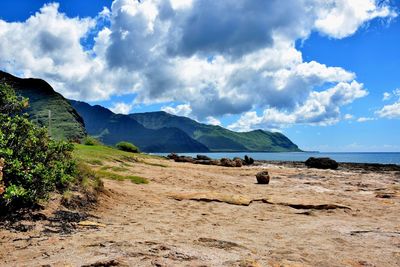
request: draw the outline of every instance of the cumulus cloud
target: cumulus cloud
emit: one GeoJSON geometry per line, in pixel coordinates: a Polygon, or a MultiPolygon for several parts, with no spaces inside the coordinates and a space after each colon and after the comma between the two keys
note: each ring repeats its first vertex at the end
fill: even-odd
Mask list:
{"type": "Polygon", "coordinates": [[[382,100],[385,101],[389,100],[391,97],[392,96],[391,93],[387,92],[385,92],[384,91],[382,100]]]}
{"type": "Polygon", "coordinates": [[[214,117],[210,116],[209,115],[206,119],[206,123],[212,125],[219,126],[223,125],[221,123],[221,121],[214,117]]]}
{"type": "Polygon", "coordinates": [[[363,85],[354,81],[351,83],[341,83],[325,91],[319,92],[312,92],[307,100],[302,105],[298,105],[292,112],[282,111],[275,108],[266,108],[261,116],[259,116],[254,112],[247,112],[236,122],[227,127],[233,130],[246,131],[256,128],[278,129],[288,125],[297,124],[324,125],[329,125],[338,122],[340,118],[340,107],[348,104],[358,98],[364,97],[367,93],[367,91],[363,89],[363,85]]]}
{"type": "Polygon", "coordinates": [[[351,120],[355,117],[351,114],[345,114],[344,117],[345,120],[351,120]]]}
{"type": "Polygon", "coordinates": [[[161,110],[174,115],[183,116],[188,116],[191,114],[192,110],[190,106],[191,105],[186,104],[183,104],[179,105],[175,106],[177,107],[166,106],[161,108],[161,110]]]}
{"type": "MultiPolygon", "coordinates": [[[[186,103],[175,106],[165,106],[163,110],[175,114],[189,116],[218,125],[217,118],[227,114],[244,114],[231,128],[240,129],[264,128],[268,127],[277,128],[297,123],[323,125],[335,123],[340,119],[340,108],[367,94],[361,83],[357,82],[355,74],[340,67],[328,66],[314,61],[305,62],[294,44],[297,40],[306,38],[314,31],[336,38],[344,38],[351,35],[373,18],[385,18],[389,20],[397,15],[387,3],[380,4],[373,0],[331,0],[327,1],[313,0],[268,1],[260,0],[215,1],[211,0],[114,0],[110,9],[105,8],[96,18],[71,18],[59,12],[59,4],[47,4],[25,22],[8,22],[0,20],[0,68],[15,74],[44,78],[58,91],[67,97],[82,100],[104,100],[113,95],[136,94],[135,103],[186,103]],[[91,47],[82,45],[82,40],[87,40],[94,34],[91,47]]],[[[113,110],[124,113],[129,112],[129,104],[115,103],[113,110]]]]}
{"type": "MultiPolygon", "coordinates": [[[[315,23],[316,29],[325,34],[334,38],[343,38],[355,33],[359,27],[365,23],[365,22],[375,18],[393,18],[397,16],[397,13],[392,10],[386,5],[378,5],[376,0],[328,0],[326,1],[322,1],[326,8],[320,8],[317,12],[318,17],[315,23]]],[[[379,2],[383,3],[386,1],[381,1],[379,2]]]]}
{"type": "Polygon", "coordinates": [[[385,118],[395,119],[396,118],[400,118],[400,101],[398,101],[393,104],[389,105],[386,105],[381,109],[376,112],[380,117],[385,118]]]}
{"type": "Polygon", "coordinates": [[[119,103],[114,103],[113,107],[110,108],[110,110],[117,114],[129,114],[131,111],[133,106],[134,105],[121,102],[117,102],[119,103]]]}

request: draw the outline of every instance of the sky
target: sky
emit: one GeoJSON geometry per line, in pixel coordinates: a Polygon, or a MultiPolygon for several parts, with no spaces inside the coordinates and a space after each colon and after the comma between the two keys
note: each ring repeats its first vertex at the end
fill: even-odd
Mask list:
{"type": "Polygon", "coordinates": [[[400,1],[364,0],[251,0],[84,0],[43,1],[35,0],[1,0],[0,5],[0,69],[21,77],[33,77],[45,79],[58,92],[68,98],[102,105],[117,113],[131,113],[163,110],[170,113],[189,117],[201,122],[223,126],[236,131],[259,129],[283,132],[303,150],[335,152],[400,152],[400,1]]]}

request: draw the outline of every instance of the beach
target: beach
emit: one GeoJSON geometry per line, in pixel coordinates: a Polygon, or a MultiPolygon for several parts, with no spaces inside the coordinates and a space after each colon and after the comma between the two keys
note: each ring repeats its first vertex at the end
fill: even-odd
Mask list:
{"type": "MultiPolygon", "coordinates": [[[[0,227],[0,266],[321,266],[400,266],[400,172],[394,168],[382,169],[341,167],[337,170],[308,169],[303,165],[278,162],[260,162],[254,166],[245,166],[238,168],[179,163],[168,160],[153,158],[145,164],[139,162],[128,165],[128,171],[149,179],[149,184],[138,185],[127,181],[104,180],[104,189],[97,204],[88,210],[66,210],[72,214],[86,212],[88,216],[67,222],[64,226],[51,220],[57,210],[64,210],[55,199],[49,203],[46,209],[38,212],[36,218],[18,222],[20,229],[15,224],[0,227]],[[268,185],[257,185],[255,175],[262,170],[268,171],[271,179],[268,185]]],[[[120,166],[117,161],[110,165],[120,166]]]]}

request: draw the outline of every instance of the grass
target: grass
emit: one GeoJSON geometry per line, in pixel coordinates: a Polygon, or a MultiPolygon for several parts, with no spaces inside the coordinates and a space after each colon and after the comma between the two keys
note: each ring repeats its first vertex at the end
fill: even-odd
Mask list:
{"type": "Polygon", "coordinates": [[[144,161],[142,161],[140,162],[146,165],[154,166],[159,167],[167,168],[169,166],[162,164],[156,163],[152,163],[144,161]]]}
{"type": "Polygon", "coordinates": [[[135,156],[132,156],[132,153],[119,150],[111,147],[100,145],[87,146],[80,144],[75,144],[75,148],[74,153],[76,158],[83,161],[88,163],[92,160],[99,160],[105,162],[109,161],[128,162],[134,163],[141,159],[161,159],[161,157],[144,154],[135,154],[135,156]]]}
{"type": "Polygon", "coordinates": [[[92,165],[103,166],[104,164],[101,160],[95,159],[91,159],[86,161],[87,163],[92,165]]]}
{"type": "Polygon", "coordinates": [[[143,163],[149,165],[161,167],[167,167],[166,165],[146,162],[145,159],[160,159],[160,157],[143,154],[136,154],[132,157],[132,153],[119,150],[108,146],[99,145],[85,146],[87,145],[76,144],[75,146],[74,155],[76,159],[84,164],[89,164],[93,166],[92,170],[98,178],[116,180],[120,181],[125,180],[129,180],[133,183],[138,184],[145,184],[149,183],[148,179],[139,176],[126,174],[131,170],[126,167],[131,167],[133,163],[143,163]],[[106,163],[114,163],[118,162],[120,166],[110,166],[106,163]]]}
{"type": "Polygon", "coordinates": [[[129,169],[124,167],[112,166],[104,166],[99,169],[101,170],[111,170],[117,172],[122,172],[129,171],[129,169]]]}
{"type": "Polygon", "coordinates": [[[107,171],[106,171],[101,170],[96,172],[96,175],[101,178],[115,180],[119,181],[128,180],[135,184],[147,184],[149,183],[147,179],[139,176],[135,176],[131,175],[126,176],[122,175],[107,171]]]}

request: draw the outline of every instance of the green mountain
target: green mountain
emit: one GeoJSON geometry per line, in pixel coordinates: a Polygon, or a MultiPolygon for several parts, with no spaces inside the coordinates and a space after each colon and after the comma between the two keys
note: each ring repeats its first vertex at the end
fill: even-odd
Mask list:
{"type": "Polygon", "coordinates": [[[161,112],[138,113],[128,115],[134,119],[145,127],[151,129],[159,129],[163,127],[175,127],[181,129],[191,137],[206,146],[212,151],[247,151],[270,152],[277,152],[302,151],[293,142],[284,135],[280,133],[275,133],[261,130],[257,130],[248,132],[234,132],[219,126],[208,125],[200,123],[188,118],[169,114],[161,111],[161,112]]]}
{"type": "Polygon", "coordinates": [[[161,127],[157,129],[150,129],[146,128],[128,115],[116,114],[105,108],[97,105],[92,106],[84,102],[70,100],[70,103],[83,118],[85,123],[86,129],[89,134],[97,137],[106,144],[113,145],[121,141],[125,141],[132,142],[143,151],[150,152],[209,152],[208,147],[193,139],[183,131],[175,127],[161,127]]]}
{"type": "Polygon", "coordinates": [[[60,94],[54,91],[52,87],[46,82],[40,79],[21,79],[0,70],[0,82],[5,83],[13,87],[17,94],[21,95],[24,97],[29,98],[29,108],[27,111],[33,121],[42,126],[49,127],[49,117],[51,118],[50,123],[50,130],[52,138],[59,139],[78,140],[84,137],[86,133],[83,120],[67,100],[60,94]],[[49,115],[49,110],[51,114],[49,115]]]}

